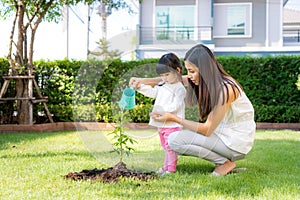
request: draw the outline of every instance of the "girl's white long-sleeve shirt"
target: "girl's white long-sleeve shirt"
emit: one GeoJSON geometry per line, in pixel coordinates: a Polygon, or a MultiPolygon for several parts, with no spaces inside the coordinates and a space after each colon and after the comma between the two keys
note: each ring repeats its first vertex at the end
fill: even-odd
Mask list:
{"type": "MultiPolygon", "coordinates": [[[[149,85],[145,85],[143,84],[136,90],[140,93],[146,96],[151,98],[155,98],[155,102],[152,111],[163,112],[170,112],[177,115],[178,116],[183,119],[185,118],[185,105],[184,101],[186,94],[186,90],[182,83],[180,82],[176,82],[178,83],[171,84],[165,83],[163,84],[159,84],[153,87],[149,85]]],[[[182,127],[180,124],[173,122],[158,122],[154,120],[154,119],[150,117],[149,125],[161,128],[182,127]]]]}

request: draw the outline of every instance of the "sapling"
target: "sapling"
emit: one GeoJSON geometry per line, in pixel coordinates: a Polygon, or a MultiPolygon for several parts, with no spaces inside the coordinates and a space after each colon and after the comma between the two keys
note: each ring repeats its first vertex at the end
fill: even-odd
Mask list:
{"type": "Polygon", "coordinates": [[[129,145],[133,145],[134,143],[138,143],[134,139],[125,133],[125,129],[124,125],[129,122],[128,115],[129,114],[127,110],[121,109],[114,115],[114,121],[116,124],[114,130],[109,134],[113,134],[113,138],[114,142],[113,143],[114,151],[115,151],[119,154],[120,158],[120,162],[123,162],[124,155],[130,156],[129,155],[130,153],[135,150],[129,145]]]}

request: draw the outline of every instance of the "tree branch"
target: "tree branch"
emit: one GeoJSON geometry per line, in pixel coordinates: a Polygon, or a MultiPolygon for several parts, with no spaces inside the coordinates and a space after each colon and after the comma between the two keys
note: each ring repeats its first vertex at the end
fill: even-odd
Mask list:
{"type": "Polygon", "coordinates": [[[25,26],[27,30],[28,26],[31,26],[31,24],[34,19],[38,14],[40,10],[41,6],[41,3],[37,4],[36,7],[35,12],[32,14],[31,19],[28,12],[28,10],[26,10],[26,14],[28,21],[28,22],[25,26]]]}
{"type": "MultiPolygon", "coordinates": [[[[34,40],[36,32],[37,29],[42,20],[48,11],[50,7],[53,3],[54,0],[50,0],[52,1],[49,1],[46,5],[44,9],[41,13],[40,15],[36,15],[39,13],[37,13],[34,15],[39,17],[37,19],[34,23],[34,27],[30,26],[31,30],[30,48],[29,53],[28,63],[31,67],[32,66],[33,60],[33,52],[34,40]]],[[[39,7],[37,10],[41,7],[41,3],[39,7]]]]}
{"type": "MultiPolygon", "coordinates": [[[[13,25],[11,31],[9,46],[9,50],[8,53],[7,58],[10,64],[11,69],[14,65],[13,61],[12,60],[12,46],[14,42],[13,39],[14,34],[15,30],[16,21],[18,16],[18,12],[16,12],[15,15],[13,22],[13,25]]],[[[17,7],[17,4],[14,5],[17,7]]],[[[15,3],[17,3],[16,1],[15,3]]]]}
{"type": "Polygon", "coordinates": [[[16,59],[16,63],[19,63],[22,67],[24,64],[23,58],[24,56],[24,51],[23,53],[24,47],[24,43],[23,45],[24,39],[24,23],[23,25],[24,18],[24,14],[26,9],[26,5],[24,5],[24,1],[23,0],[19,0],[21,1],[18,1],[17,9],[18,17],[18,35],[17,50],[15,58],[16,59]]]}

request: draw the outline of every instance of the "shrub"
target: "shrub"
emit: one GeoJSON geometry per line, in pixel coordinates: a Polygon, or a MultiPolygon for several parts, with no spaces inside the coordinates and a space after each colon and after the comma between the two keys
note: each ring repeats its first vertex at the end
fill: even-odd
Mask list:
{"type": "MultiPolygon", "coordinates": [[[[122,90],[128,83],[130,76],[145,77],[152,77],[155,73],[155,66],[158,59],[147,59],[143,60],[122,62],[121,60],[117,59],[108,63],[94,60],[83,61],[67,60],[48,61],[42,60],[35,62],[35,77],[41,91],[44,96],[48,96],[48,100],[47,104],[56,122],[77,121],[89,121],[112,122],[114,113],[110,106],[112,102],[116,102],[120,97],[122,90]]],[[[258,122],[282,122],[286,123],[291,122],[300,123],[299,110],[300,95],[299,86],[300,56],[280,56],[263,58],[225,56],[221,56],[217,58],[226,71],[240,82],[253,105],[255,109],[255,120],[258,122]]],[[[138,93],[136,95],[136,107],[130,111],[131,120],[135,122],[148,122],[149,118],[149,113],[152,107],[153,99],[148,98],[138,93]]],[[[6,116],[2,116],[0,123],[10,123],[15,104],[12,102],[5,104],[0,104],[0,111],[6,116]]],[[[34,104],[34,116],[37,123],[42,123],[47,121],[47,117],[38,115],[38,111],[43,111],[42,104],[34,104]]],[[[186,108],[186,117],[189,119],[198,120],[198,112],[196,108],[186,108]]],[[[0,59],[0,75],[7,74],[9,65],[6,59],[0,59]]],[[[14,83],[12,80],[5,95],[7,97],[14,96],[14,83]]],[[[0,87],[4,81],[0,76],[0,87]]]]}

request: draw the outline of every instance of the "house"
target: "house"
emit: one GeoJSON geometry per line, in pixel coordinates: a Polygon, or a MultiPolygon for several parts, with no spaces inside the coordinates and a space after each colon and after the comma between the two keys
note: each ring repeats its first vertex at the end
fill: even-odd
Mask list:
{"type": "Polygon", "coordinates": [[[299,27],[300,17],[297,22],[290,20],[285,24],[283,20],[288,18],[295,19],[296,14],[291,11],[284,11],[284,6],[289,0],[183,0],[143,0],[140,5],[140,22],[137,28],[137,46],[136,51],[137,59],[159,57],[166,52],[175,52],[179,57],[183,57],[186,51],[196,44],[201,43],[206,45],[217,55],[243,55],[248,54],[252,56],[261,56],[283,54],[300,54],[300,46],[299,37],[300,25],[299,27]]]}
{"type": "Polygon", "coordinates": [[[300,45],[300,11],[293,10],[289,9],[284,9],[283,12],[283,23],[284,21],[283,28],[283,33],[284,37],[283,39],[284,45],[288,46],[288,45],[292,46],[293,45],[300,45]]]}

